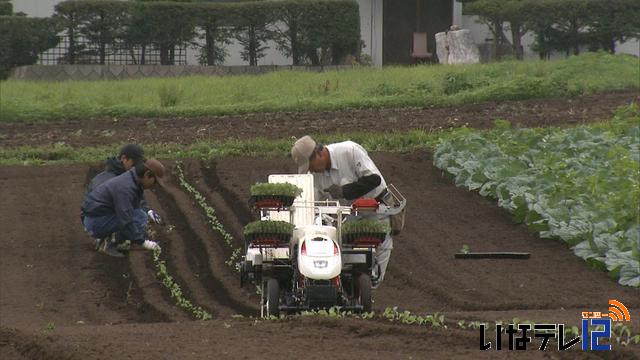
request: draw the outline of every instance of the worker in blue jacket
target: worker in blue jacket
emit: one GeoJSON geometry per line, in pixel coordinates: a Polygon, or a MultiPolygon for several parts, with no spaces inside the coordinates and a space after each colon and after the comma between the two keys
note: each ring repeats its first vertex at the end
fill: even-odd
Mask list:
{"type": "Polygon", "coordinates": [[[82,212],[85,229],[98,243],[99,251],[112,256],[119,257],[125,256],[117,250],[117,245],[127,240],[148,250],[153,250],[158,247],[157,243],[149,239],[145,227],[147,221],[146,214],[140,211],[140,206],[144,191],[153,187],[164,174],[164,167],[157,159],[149,159],[137,164],[129,170],[99,185],[86,195],[82,208],[82,212]]]}
{"type": "MultiPolygon", "coordinates": [[[[88,185],[86,193],[90,193],[97,186],[121,174],[130,169],[137,164],[144,161],[144,150],[139,144],[127,144],[121,148],[119,155],[116,157],[111,157],[106,160],[104,170],[93,178],[88,185]]],[[[146,213],[150,220],[151,220],[158,224],[162,224],[162,220],[159,214],[154,210],[149,208],[143,197],[140,206],[140,211],[146,213]]]]}

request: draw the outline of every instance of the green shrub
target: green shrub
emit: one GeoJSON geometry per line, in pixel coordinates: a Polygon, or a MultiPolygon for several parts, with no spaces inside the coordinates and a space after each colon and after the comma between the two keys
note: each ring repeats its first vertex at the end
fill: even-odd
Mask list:
{"type": "Polygon", "coordinates": [[[472,88],[472,86],[467,78],[466,74],[462,73],[451,72],[444,75],[443,81],[443,90],[446,95],[452,95],[472,88]]]}
{"type": "Polygon", "coordinates": [[[85,54],[91,56],[98,55],[100,64],[104,64],[109,46],[114,47],[122,37],[124,32],[123,24],[125,24],[128,18],[127,10],[130,5],[121,1],[88,1],[68,1],[57,4],[55,8],[55,16],[65,28],[70,41],[67,59],[68,63],[74,63],[85,54]],[[95,49],[86,49],[76,46],[76,36],[84,37],[97,48],[97,54],[95,49]]]}
{"type": "Polygon", "coordinates": [[[368,91],[370,95],[377,96],[388,96],[401,95],[404,91],[403,89],[395,85],[386,83],[380,83],[370,90],[368,91]]]}
{"type": "Polygon", "coordinates": [[[172,47],[192,44],[196,36],[204,37],[205,44],[202,50],[201,62],[212,65],[224,61],[225,55],[222,45],[229,43],[232,37],[237,38],[243,47],[242,56],[251,65],[256,65],[266,49],[265,45],[268,40],[276,40],[280,51],[294,59],[294,65],[306,60],[314,64],[321,64],[321,54],[330,54],[329,60],[334,64],[339,64],[347,54],[358,55],[360,43],[360,24],[358,4],[354,1],[334,0],[305,1],[301,0],[220,2],[206,1],[163,1],[69,0],[57,4],[55,17],[63,23],[69,38],[68,63],[75,63],[84,50],[77,46],[76,39],[80,35],[90,41],[89,48],[99,48],[100,62],[104,62],[105,50],[109,44],[121,43],[128,47],[138,46],[142,48],[142,55],[138,62],[144,64],[146,47],[153,46],[160,50],[161,64],[174,64],[172,47]],[[279,22],[288,25],[288,30],[273,30],[279,22]]]}
{"type": "Polygon", "coordinates": [[[12,68],[19,66],[35,64],[40,53],[55,46],[58,42],[56,22],[50,19],[30,18],[19,16],[0,16],[0,55],[0,79],[6,78],[12,68]]]}
{"type": "MultiPolygon", "coordinates": [[[[464,14],[478,15],[481,21],[489,26],[494,36],[497,51],[499,45],[507,42],[502,30],[510,29],[512,37],[512,56],[522,60],[521,38],[530,30],[536,35],[533,49],[539,53],[541,58],[546,58],[553,51],[578,54],[585,45],[592,51],[602,49],[611,53],[615,53],[615,44],[640,35],[640,3],[636,0],[548,0],[544,1],[534,0],[465,0],[464,14]]],[[[498,59],[501,54],[495,54],[498,59]]]]}
{"type": "Polygon", "coordinates": [[[3,0],[1,1],[0,2],[0,16],[9,16],[13,14],[13,5],[7,0],[3,0]]]}
{"type": "Polygon", "coordinates": [[[256,183],[250,188],[251,195],[256,196],[271,195],[282,196],[286,196],[297,197],[301,195],[303,190],[295,185],[287,183],[256,183]]]}
{"type": "Polygon", "coordinates": [[[158,90],[158,94],[160,101],[160,105],[162,108],[176,106],[179,102],[183,95],[183,88],[175,84],[162,84],[158,90]]]}

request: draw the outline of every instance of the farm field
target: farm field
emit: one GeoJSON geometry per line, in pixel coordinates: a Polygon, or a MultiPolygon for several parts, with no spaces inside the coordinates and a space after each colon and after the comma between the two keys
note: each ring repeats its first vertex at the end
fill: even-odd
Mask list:
{"type": "Polygon", "coordinates": [[[308,112],[283,112],[189,118],[175,118],[171,117],[151,119],[147,118],[76,120],[60,122],[0,122],[0,148],[38,147],[62,144],[72,147],[96,147],[133,142],[139,142],[145,144],[162,143],[191,144],[198,141],[222,141],[230,138],[251,139],[258,137],[269,139],[279,139],[308,134],[336,134],[362,131],[377,132],[419,130],[436,130],[441,127],[446,129],[466,125],[473,128],[485,129],[492,127],[495,119],[507,119],[515,125],[523,127],[552,126],[567,126],[610,119],[617,107],[640,101],[640,90],[622,90],[614,92],[570,98],[540,99],[497,102],[484,102],[447,107],[405,108],[308,112]]]}
{"type": "MultiPolygon", "coordinates": [[[[377,317],[373,319],[337,318],[318,316],[258,321],[258,297],[250,287],[240,288],[238,274],[226,264],[233,250],[208,223],[203,211],[179,182],[178,163],[187,182],[203,195],[237,247],[241,245],[242,227],[253,218],[247,204],[250,186],[274,173],[292,173],[295,169],[290,159],[281,156],[267,159],[242,156],[202,159],[166,160],[172,173],[146,198],[170,226],[156,228],[169,274],[179,283],[185,296],[212,315],[212,321],[196,321],[191,314],[180,309],[157,278],[151,254],[133,250],[128,259],[111,259],[95,252],[79,223],[78,212],[86,184],[102,168],[98,163],[0,167],[0,312],[0,358],[39,359],[166,358],[298,358],[302,351],[308,359],[350,359],[363,356],[394,359],[453,358],[576,358],[584,353],[530,350],[523,354],[506,351],[479,351],[479,330],[462,328],[458,322],[522,319],[539,322],[579,324],[581,311],[606,309],[609,298],[619,299],[631,310],[633,334],[640,333],[640,296],[637,288],[623,287],[604,272],[590,267],[561,242],[540,238],[523,225],[514,224],[510,215],[492,201],[456,186],[434,166],[431,151],[421,150],[404,153],[374,152],[370,154],[388,181],[395,184],[409,199],[406,230],[394,239],[395,246],[384,284],[374,292],[374,310],[379,314],[390,306],[417,314],[443,314],[445,328],[404,324],[377,317]],[[465,245],[476,251],[531,252],[530,260],[457,260],[452,256],[465,245]]],[[[167,120],[155,120],[151,129],[146,119],[132,120],[129,124],[140,127],[141,138],[127,133],[128,127],[103,120],[82,123],[80,136],[72,137],[73,123],[0,124],[0,147],[37,146],[64,141],[75,147],[119,144],[126,141],[188,143],[196,140],[194,129],[204,126],[214,139],[266,137],[281,138],[316,132],[340,133],[364,126],[380,132],[390,125],[399,131],[469,123],[470,127],[487,128],[499,117],[524,126],[560,126],[608,119],[618,106],[638,100],[638,92],[621,92],[579,98],[480,104],[449,108],[252,115],[216,119],[189,119],[181,128],[167,120]],[[323,120],[349,118],[348,124],[336,120],[328,130],[320,127],[323,120]],[[94,132],[115,128],[113,136],[96,138],[94,132]]],[[[607,358],[638,358],[640,347],[632,344],[626,347],[616,345],[607,358]]],[[[602,354],[593,352],[587,355],[597,358],[602,354]]]]}
{"type": "MultiPolygon", "coordinates": [[[[36,358],[60,357],[103,358],[119,354],[137,358],[162,356],[204,358],[216,356],[243,358],[294,356],[298,350],[272,345],[297,336],[312,359],[324,357],[327,347],[339,350],[335,358],[377,354],[391,358],[421,358],[426,352],[437,358],[505,355],[509,354],[477,351],[478,331],[457,329],[457,320],[528,319],[538,321],[577,323],[582,310],[605,308],[609,298],[621,299],[631,310],[640,307],[637,289],[619,286],[604,273],[590,268],[561,243],[537,238],[522,226],[514,225],[508,215],[489,201],[450,184],[432,164],[431,155],[425,151],[408,154],[373,153],[373,157],[388,178],[410,197],[406,231],[397,238],[386,281],[374,295],[376,312],[394,306],[417,313],[443,312],[448,329],[419,327],[374,320],[311,318],[280,321],[256,321],[247,317],[257,314],[257,296],[247,288],[239,289],[237,274],[223,263],[230,254],[219,234],[211,230],[198,207],[181,188],[175,174],[164,181],[163,186],[146,197],[175,229],[157,231],[170,270],[190,299],[213,314],[213,320],[202,322],[179,310],[156,279],[150,254],[134,251],[128,260],[110,259],[94,252],[77,222],[77,209],[87,180],[99,168],[80,165],[2,168],[2,204],[1,283],[0,298],[2,306],[2,354],[36,358]],[[531,252],[530,260],[455,260],[452,255],[464,245],[488,251],[502,250],[531,252]]],[[[237,239],[250,214],[246,202],[249,186],[271,173],[294,171],[289,159],[226,158],[215,161],[188,160],[181,165],[187,178],[215,209],[226,229],[237,239]]],[[[633,357],[634,346],[618,349],[618,355],[633,357]]],[[[530,351],[527,355],[540,357],[545,353],[530,351]]],[[[633,327],[638,329],[638,317],[633,317],[633,327]]]]}

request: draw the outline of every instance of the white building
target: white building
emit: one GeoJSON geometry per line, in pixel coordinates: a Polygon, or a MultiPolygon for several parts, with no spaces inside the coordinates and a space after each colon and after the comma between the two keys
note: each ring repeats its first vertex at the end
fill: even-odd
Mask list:
{"type": "MultiPolygon", "coordinates": [[[[391,64],[405,64],[409,62],[412,33],[420,31],[427,32],[429,36],[429,50],[435,54],[434,33],[447,30],[451,24],[472,30],[475,42],[481,46],[491,40],[492,36],[488,28],[484,25],[477,23],[474,16],[462,16],[462,4],[454,0],[357,0],[360,10],[361,37],[365,45],[362,53],[368,55],[376,66],[391,64]]],[[[33,17],[46,17],[53,15],[54,7],[60,0],[12,0],[15,12],[22,11],[33,17]]],[[[269,41],[266,56],[259,60],[259,65],[291,65],[291,59],[283,56],[276,49],[275,43],[269,41]]],[[[235,42],[228,47],[229,55],[223,65],[247,65],[240,57],[240,46],[235,42]]],[[[640,57],[640,47],[637,39],[618,45],[617,52],[633,54],[640,57]]],[[[533,41],[533,34],[528,34],[522,39],[526,58],[532,58],[538,56],[529,48],[533,41]]],[[[195,51],[188,51],[187,64],[197,64],[195,51]]],[[[510,34],[506,34],[510,41],[510,34]]]]}

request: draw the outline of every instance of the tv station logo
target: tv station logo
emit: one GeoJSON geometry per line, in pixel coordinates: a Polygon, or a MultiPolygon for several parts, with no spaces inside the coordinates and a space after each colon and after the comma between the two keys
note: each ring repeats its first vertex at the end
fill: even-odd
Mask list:
{"type": "Polygon", "coordinates": [[[627,322],[632,319],[626,306],[620,301],[613,299],[609,301],[609,313],[604,313],[597,311],[582,311],[581,334],[568,340],[565,330],[565,324],[558,323],[524,324],[509,324],[506,328],[501,324],[496,324],[495,337],[495,343],[487,340],[485,332],[486,324],[480,324],[480,350],[490,350],[495,346],[495,350],[502,350],[502,340],[503,332],[508,336],[508,350],[526,350],[532,339],[541,339],[538,349],[544,351],[551,339],[556,339],[558,351],[566,351],[582,341],[582,351],[592,350],[601,351],[611,350],[611,343],[603,340],[611,338],[612,322],[627,322]]]}

